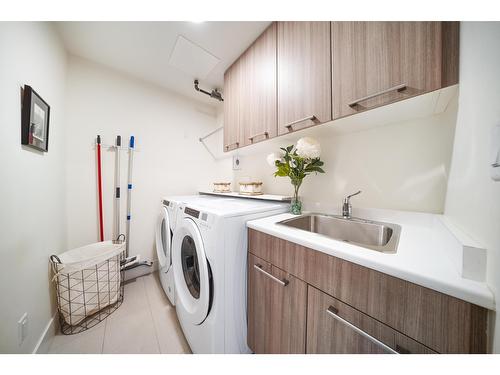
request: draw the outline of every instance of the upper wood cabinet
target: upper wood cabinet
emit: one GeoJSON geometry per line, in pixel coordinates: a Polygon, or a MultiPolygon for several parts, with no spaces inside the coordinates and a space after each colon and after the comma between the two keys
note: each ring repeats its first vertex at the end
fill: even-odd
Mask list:
{"type": "Polygon", "coordinates": [[[458,82],[458,23],[434,22],[332,22],[332,60],[333,118],[335,119],[435,90],[458,82]]]}
{"type": "Polygon", "coordinates": [[[458,83],[459,22],[273,22],[224,74],[224,151],[228,151],[291,132],[374,108],[458,83]]]}
{"type": "Polygon", "coordinates": [[[242,86],[240,88],[240,96],[242,103],[239,110],[240,116],[240,125],[243,137],[242,142],[243,146],[255,143],[267,139],[277,136],[276,83],[276,40],[277,26],[274,22],[247,50],[240,58],[241,70],[240,70],[242,86]]]}
{"type": "Polygon", "coordinates": [[[237,148],[242,145],[241,138],[242,140],[240,121],[240,113],[242,88],[241,60],[237,60],[224,74],[224,124],[223,151],[226,152],[237,148]]]}
{"type": "Polygon", "coordinates": [[[317,124],[327,122],[332,119],[331,106],[331,66],[330,43],[330,22],[278,22],[278,38],[277,42],[278,54],[278,133],[283,134],[317,124]]]}
{"type": "Polygon", "coordinates": [[[333,112],[334,118],[342,117],[371,107],[375,107],[394,100],[403,95],[396,90],[389,90],[402,84],[399,51],[401,37],[399,23],[395,22],[332,22],[332,68],[333,106],[333,112]],[[379,93],[371,99],[363,100],[356,106],[351,106],[353,101],[379,93]],[[380,94],[386,90],[387,94],[380,94]]]}

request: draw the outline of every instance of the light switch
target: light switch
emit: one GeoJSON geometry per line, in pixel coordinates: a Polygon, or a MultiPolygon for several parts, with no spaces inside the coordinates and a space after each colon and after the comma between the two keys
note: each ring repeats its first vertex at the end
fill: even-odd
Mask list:
{"type": "Polygon", "coordinates": [[[18,322],[18,342],[19,346],[22,345],[22,344],[28,335],[28,317],[27,313],[24,313],[18,322]]]}

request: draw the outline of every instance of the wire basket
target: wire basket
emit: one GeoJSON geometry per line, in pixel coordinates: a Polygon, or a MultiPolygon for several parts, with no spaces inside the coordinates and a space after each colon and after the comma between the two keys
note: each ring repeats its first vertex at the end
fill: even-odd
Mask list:
{"type": "Polygon", "coordinates": [[[103,320],[116,310],[123,303],[124,289],[124,272],[121,267],[125,257],[125,243],[115,243],[111,241],[106,241],[71,250],[58,256],[54,255],[50,257],[52,267],[54,274],[53,280],[56,286],[59,321],[62,334],[68,335],[82,332],[94,326],[103,320]]]}

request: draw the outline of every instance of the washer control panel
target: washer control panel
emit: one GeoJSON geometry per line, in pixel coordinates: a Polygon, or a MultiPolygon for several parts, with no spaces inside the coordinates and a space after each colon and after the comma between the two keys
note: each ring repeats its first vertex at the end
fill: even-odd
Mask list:
{"type": "Polygon", "coordinates": [[[200,211],[187,207],[185,207],[184,212],[189,215],[198,219],[200,216],[200,211]]]}
{"type": "Polygon", "coordinates": [[[208,222],[209,215],[205,212],[201,212],[195,209],[189,207],[185,207],[184,209],[184,213],[195,218],[200,220],[203,222],[208,222]]]}

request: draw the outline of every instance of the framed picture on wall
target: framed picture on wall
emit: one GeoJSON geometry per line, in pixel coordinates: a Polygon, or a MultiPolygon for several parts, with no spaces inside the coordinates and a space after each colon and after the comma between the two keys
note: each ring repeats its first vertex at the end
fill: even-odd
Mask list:
{"type": "Polygon", "coordinates": [[[48,152],[49,127],[50,111],[50,107],[29,85],[25,85],[23,90],[22,119],[22,125],[21,140],[23,145],[26,145],[45,152],[48,152]]]}

